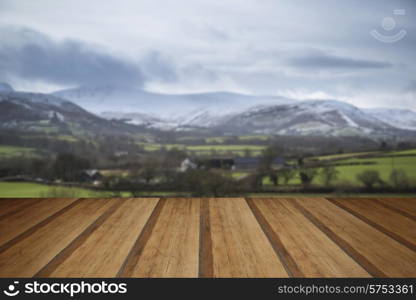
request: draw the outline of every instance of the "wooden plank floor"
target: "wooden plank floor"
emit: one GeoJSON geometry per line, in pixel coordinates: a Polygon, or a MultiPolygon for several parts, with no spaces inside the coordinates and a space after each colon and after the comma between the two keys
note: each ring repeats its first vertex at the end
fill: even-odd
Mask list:
{"type": "Polygon", "coordinates": [[[376,199],[342,198],[259,198],[255,199],[235,198],[135,198],[115,199],[0,199],[0,277],[372,277],[416,277],[416,199],[382,198],[376,199]]]}

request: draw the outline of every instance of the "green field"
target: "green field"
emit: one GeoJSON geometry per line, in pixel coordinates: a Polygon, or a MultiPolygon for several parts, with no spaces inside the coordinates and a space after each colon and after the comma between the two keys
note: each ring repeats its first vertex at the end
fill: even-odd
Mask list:
{"type": "Polygon", "coordinates": [[[339,176],[339,180],[347,180],[357,185],[356,175],[361,172],[368,169],[375,170],[379,172],[382,179],[387,182],[389,178],[391,171],[394,169],[402,170],[406,172],[409,178],[416,180],[416,156],[408,156],[406,157],[386,157],[364,158],[352,158],[339,161],[335,162],[341,164],[362,163],[372,163],[368,165],[350,165],[338,166],[337,168],[340,172],[339,176]]]}
{"type": "Polygon", "coordinates": [[[0,146],[0,158],[7,158],[23,156],[36,156],[36,149],[16,146],[2,146],[4,145],[0,146]]]}
{"type": "MultiPolygon", "coordinates": [[[[248,141],[257,140],[266,141],[271,137],[264,135],[247,135],[245,136],[238,136],[237,138],[241,141],[248,141]]],[[[203,140],[207,143],[217,143],[221,144],[225,142],[228,139],[233,138],[229,136],[214,136],[210,137],[203,138],[203,140]]],[[[193,137],[182,137],[177,140],[182,141],[202,140],[200,139],[202,138],[193,137]]]]}
{"type": "MultiPolygon", "coordinates": [[[[48,197],[79,198],[85,198],[108,197],[115,196],[107,191],[97,191],[81,188],[68,187],[54,186],[43,184],[23,182],[0,182],[0,198],[44,198],[48,197]]],[[[178,193],[174,192],[163,192],[155,191],[153,192],[144,192],[139,196],[178,196],[178,193]]],[[[122,192],[120,196],[123,197],[131,197],[130,192],[122,192]]]]}
{"type": "Polygon", "coordinates": [[[416,155],[416,149],[412,149],[410,150],[396,151],[392,153],[387,153],[383,155],[392,155],[392,154],[397,156],[398,155],[416,155]]]}
{"type": "Polygon", "coordinates": [[[22,182],[0,182],[0,198],[15,198],[46,197],[52,196],[55,190],[57,195],[62,193],[62,196],[77,197],[96,197],[103,196],[104,193],[81,188],[57,187],[43,184],[22,182]]]}
{"type": "MultiPolygon", "coordinates": [[[[412,180],[416,182],[416,149],[403,151],[385,152],[376,151],[374,152],[348,153],[316,157],[311,159],[325,160],[332,164],[336,165],[336,169],[338,170],[338,179],[332,184],[351,184],[357,186],[361,186],[361,183],[356,178],[358,174],[366,170],[375,170],[379,172],[381,178],[384,182],[389,183],[389,178],[393,169],[401,170],[405,171],[408,177],[412,180]],[[373,155],[373,157],[368,156],[373,155]]],[[[323,184],[322,178],[318,175],[314,178],[313,183],[319,185],[323,184]]],[[[299,176],[295,176],[288,184],[301,184],[299,176]]],[[[263,183],[266,185],[271,185],[269,178],[264,178],[263,183]]]]}
{"type": "Polygon", "coordinates": [[[259,145],[223,145],[219,144],[199,145],[170,144],[146,143],[137,143],[143,147],[145,151],[160,151],[164,146],[167,150],[176,149],[191,152],[197,155],[208,155],[214,152],[221,154],[233,153],[235,155],[243,155],[246,150],[250,150],[252,155],[260,155],[261,151],[265,148],[265,146],[259,145]]]}
{"type": "Polygon", "coordinates": [[[342,159],[347,158],[364,156],[369,155],[375,155],[380,153],[382,152],[374,151],[372,152],[364,152],[346,153],[338,154],[319,156],[308,159],[313,160],[323,160],[321,161],[329,160],[342,159]]]}

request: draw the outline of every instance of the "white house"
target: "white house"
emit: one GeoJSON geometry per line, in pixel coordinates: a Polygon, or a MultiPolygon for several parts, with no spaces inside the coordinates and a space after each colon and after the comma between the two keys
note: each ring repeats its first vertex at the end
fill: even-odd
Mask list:
{"type": "Polygon", "coordinates": [[[183,160],[179,168],[180,172],[184,172],[190,169],[195,169],[197,168],[197,164],[193,163],[189,158],[187,158],[183,160]]]}

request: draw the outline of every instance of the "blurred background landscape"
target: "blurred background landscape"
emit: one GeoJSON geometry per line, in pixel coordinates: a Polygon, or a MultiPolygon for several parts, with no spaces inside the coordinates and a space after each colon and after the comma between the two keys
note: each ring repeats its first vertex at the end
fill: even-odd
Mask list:
{"type": "Polygon", "coordinates": [[[215,4],[207,1],[125,1],[118,8],[110,1],[39,1],[32,3],[4,0],[0,7],[0,197],[228,196],[253,195],[259,196],[316,194],[410,195],[416,191],[416,70],[414,59],[415,23],[411,16],[416,6],[412,1],[350,1],[346,3],[325,0],[313,1],[244,1],[230,0],[215,4]],[[370,35],[373,29],[387,37],[406,29],[406,36],[394,42],[384,43],[370,35]],[[395,9],[402,9],[406,14],[394,15],[395,9]]]}

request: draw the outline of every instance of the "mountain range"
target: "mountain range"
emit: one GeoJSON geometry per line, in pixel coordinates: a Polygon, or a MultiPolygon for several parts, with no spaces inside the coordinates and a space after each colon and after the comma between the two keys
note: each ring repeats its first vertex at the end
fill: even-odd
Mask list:
{"type": "Polygon", "coordinates": [[[0,84],[0,128],[50,132],[60,132],[76,134],[105,133],[119,134],[134,133],[138,130],[136,127],[120,121],[112,120],[107,120],[87,111],[68,100],[60,98],[50,94],[19,92],[14,91],[10,85],[4,84],[0,84]]]}
{"type": "Polygon", "coordinates": [[[99,132],[108,131],[115,133],[133,132],[145,128],[180,131],[187,130],[197,131],[201,129],[210,130],[224,134],[263,134],[296,135],[349,136],[368,136],[372,137],[395,136],[416,136],[416,111],[390,108],[362,109],[347,103],[335,100],[311,100],[305,101],[275,96],[255,96],[224,92],[176,95],[154,93],[133,87],[118,85],[87,86],[59,91],[52,94],[29,93],[17,92],[8,84],[0,84],[0,127],[9,127],[18,126],[33,129],[33,121],[46,123],[50,122],[61,123],[78,130],[99,132]]]}

